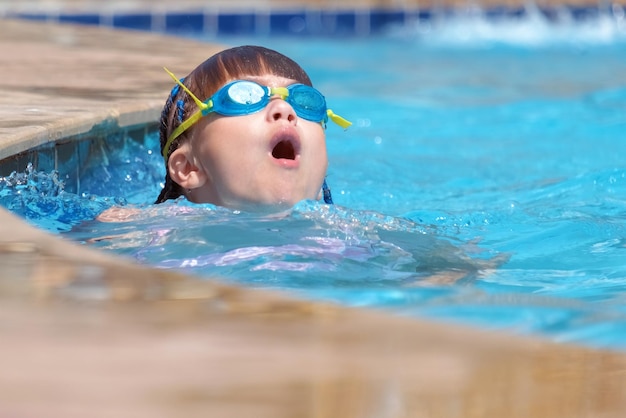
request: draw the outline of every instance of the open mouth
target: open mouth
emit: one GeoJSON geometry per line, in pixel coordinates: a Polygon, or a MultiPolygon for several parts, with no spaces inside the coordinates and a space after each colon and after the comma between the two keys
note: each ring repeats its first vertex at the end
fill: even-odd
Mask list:
{"type": "Polygon", "coordinates": [[[276,159],[280,159],[295,160],[296,156],[296,152],[294,146],[291,141],[283,140],[275,145],[272,151],[272,156],[276,159]]]}

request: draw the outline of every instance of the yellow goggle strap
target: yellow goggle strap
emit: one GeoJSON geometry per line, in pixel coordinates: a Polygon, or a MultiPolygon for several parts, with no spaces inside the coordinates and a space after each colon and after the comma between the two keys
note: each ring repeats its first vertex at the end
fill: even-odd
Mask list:
{"type": "Polygon", "coordinates": [[[273,96],[278,95],[283,100],[285,100],[289,95],[289,90],[285,87],[272,87],[274,88],[270,88],[270,94],[273,96]]]}
{"type": "Polygon", "coordinates": [[[165,66],[164,69],[167,73],[175,82],[178,85],[189,95],[199,108],[193,115],[183,122],[171,133],[166,142],[163,149],[163,158],[167,160],[169,153],[169,149],[174,140],[177,138],[199,120],[200,120],[206,111],[212,107],[212,102],[205,103],[200,100],[170,71],[165,66]]]}
{"type": "Polygon", "coordinates": [[[169,149],[174,140],[180,136],[184,132],[204,116],[201,110],[199,110],[186,120],[177,127],[168,138],[164,146],[163,151],[163,155],[164,159],[167,159],[169,153],[169,149]]]}
{"type": "Polygon", "coordinates": [[[163,67],[164,69],[170,76],[194,101],[198,107],[202,110],[204,110],[209,107],[209,105],[203,102],[194,95],[176,76],[170,71],[165,67],[163,67]]]}
{"type": "Polygon", "coordinates": [[[346,129],[353,124],[351,122],[336,114],[330,109],[327,109],[327,114],[330,119],[335,123],[341,127],[345,129],[346,129]]]}

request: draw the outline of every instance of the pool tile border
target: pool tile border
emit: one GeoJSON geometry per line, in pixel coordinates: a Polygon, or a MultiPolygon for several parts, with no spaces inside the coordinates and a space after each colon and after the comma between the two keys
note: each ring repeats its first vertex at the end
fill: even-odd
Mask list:
{"type": "Polygon", "coordinates": [[[386,10],[378,9],[354,10],[290,9],[288,10],[271,10],[250,12],[199,10],[164,12],[100,13],[82,13],[62,12],[57,14],[51,13],[11,13],[8,17],[39,21],[93,25],[165,33],[207,33],[220,36],[237,35],[262,35],[337,36],[370,35],[382,32],[391,25],[402,25],[411,20],[429,18],[432,13],[416,10],[386,10]]]}
{"type": "MultiPolygon", "coordinates": [[[[60,23],[69,23],[148,31],[160,33],[199,33],[220,36],[242,35],[247,36],[369,36],[383,33],[391,27],[420,22],[425,22],[438,18],[454,16],[465,11],[462,9],[444,6],[436,8],[369,8],[328,10],[307,8],[256,10],[252,11],[223,11],[211,9],[200,9],[165,11],[107,12],[98,13],[90,12],[68,12],[62,11],[57,13],[23,12],[9,12],[6,17],[60,23]]],[[[617,3],[612,5],[580,6],[563,5],[528,9],[522,6],[496,6],[485,8],[481,12],[487,19],[510,18],[519,18],[538,11],[547,19],[556,21],[565,11],[572,19],[583,20],[603,14],[617,18],[623,16],[624,8],[617,3]]]]}

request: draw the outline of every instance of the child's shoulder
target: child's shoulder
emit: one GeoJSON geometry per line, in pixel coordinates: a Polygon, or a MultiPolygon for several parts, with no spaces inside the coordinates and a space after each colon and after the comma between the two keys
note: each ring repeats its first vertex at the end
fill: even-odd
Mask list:
{"type": "Polygon", "coordinates": [[[102,222],[130,222],[134,220],[141,212],[141,210],[137,208],[122,207],[118,206],[114,206],[107,209],[101,213],[95,219],[102,222]]]}

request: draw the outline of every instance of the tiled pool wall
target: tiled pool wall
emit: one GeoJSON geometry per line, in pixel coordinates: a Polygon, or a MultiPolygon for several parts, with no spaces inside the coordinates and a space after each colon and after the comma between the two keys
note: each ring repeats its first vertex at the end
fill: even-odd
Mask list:
{"type": "Polygon", "coordinates": [[[58,177],[63,183],[65,191],[78,194],[82,192],[80,182],[82,174],[91,169],[105,169],[108,164],[107,156],[111,154],[111,147],[125,147],[128,140],[143,144],[147,135],[158,130],[157,122],[122,128],[115,126],[100,125],[93,129],[89,133],[67,137],[55,142],[47,143],[0,161],[0,177],[6,177],[14,173],[25,173],[29,167],[33,170],[48,173],[54,171],[58,172],[58,177]]]}
{"type": "MultiPolygon", "coordinates": [[[[224,10],[213,7],[196,8],[184,11],[118,11],[107,10],[103,12],[66,11],[48,12],[7,12],[7,16],[39,21],[82,24],[165,33],[196,33],[211,36],[243,35],[248,36],[367,36],[379,34],[392,26],[431,20],[461,13],[474,12],[479,2],[467,2],[459,6],[442,1],[433,6],[405,5],[401,7],[367,7],[324,9],[313,6],[271,9],[266,7],[251,10],[224,10]]],[[[530,12],[540,11],[547,19],[555,19],[565,13],[572,18],[581,20],[595,17],[602,14],[611,15],[619,19],[624,17],[624,2],[599,1],[595,3],[570,4],[566,2],[555,2],[542,5],[530,3],[521,4],[504,2],[482,7],[482,12],[487,18],[512,17],[521,17],[530,12]]]]}

